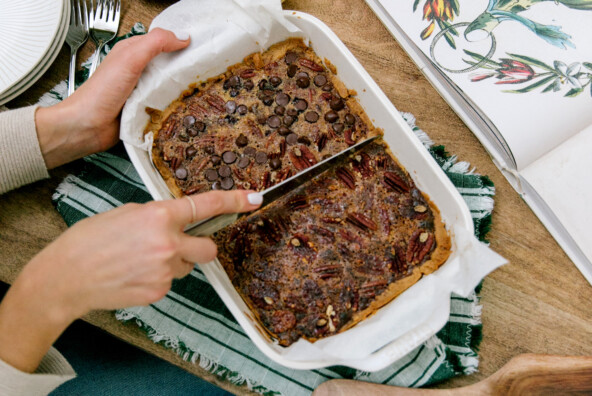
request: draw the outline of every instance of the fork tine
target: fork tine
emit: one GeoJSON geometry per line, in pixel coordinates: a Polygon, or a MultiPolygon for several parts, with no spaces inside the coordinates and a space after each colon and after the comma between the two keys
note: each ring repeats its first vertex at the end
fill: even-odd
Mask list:
{"type": "Polygon", "coordinates": [[[108,20],[114,20],[115,16],[115,10],[114,12],[115,4],[114,0],[110,0],[109,9],[109,16],[108,20]]]}
{"type": "Polygon", "coordinates": [[[88,32],[88,16],[86,0],[83,0],[83,16],[84,16],[83,20],[83,24],[84,26],[87,30],[88,32]]]}
{"type": "Polygon", "coordinates": [[[82,21],[81,8],[80,0],[78,0],[76,1],[77,7],[77,25],[82,25],[82,21]]]}

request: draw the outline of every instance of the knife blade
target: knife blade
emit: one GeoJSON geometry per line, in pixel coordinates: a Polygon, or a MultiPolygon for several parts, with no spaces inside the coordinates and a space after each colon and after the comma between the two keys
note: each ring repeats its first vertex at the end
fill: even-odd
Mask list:
{"type": "MultiPolygon", "coordinates": [[[[261,192],[264,200],[258,210],[266,206],[272,202],[285,195],[328,170],[345,158],[351,155],[375,140],[379,136],[373,136],[362,141],[344,150],[337,154],[318,163],[295,175],[261,192]]],[[[251,213],[250,211],[245,213],[237,213],[223,214],[207,218],[195,223],[189,225],[183,230],[186,234],[194,236],[208,236],[236,221],[240,217],[251,213]]]]}

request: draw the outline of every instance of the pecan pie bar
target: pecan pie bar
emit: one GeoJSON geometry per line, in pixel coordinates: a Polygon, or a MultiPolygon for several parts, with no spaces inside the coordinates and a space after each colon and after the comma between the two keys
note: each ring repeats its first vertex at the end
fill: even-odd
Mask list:
{"type": "Polygon", "coordinates": [[[152,119],[145,131],[154,133],[153,158],[155,164],[175,196],[208,191],[212,189],[246,189],[263,190],[328,157],[369,136],[378,134],[354,97],[355,93],[348,90],[336,76],[333,66],[328,67],[299,39],[291,39],[272,46],[268,51],[251,55],[239,64],[232,66],[223,74],[192,86],[164,111],[148,109],[152,119]]]}
{"type": "Polygon", "coordinates": [[[374,143],[346,162],[328,171],[289,195],[219,232],[214,239],[219,248],[218,258],[236,288],[272,338],[286,347],[301,337],[311,341],[346,330],[373,313],[419,280],[423,275],[431,273],[444,263],[450,252],[450,241],[437,209],[426,196],[417,189],[412,179],[393,158],[382,143],[374,143]]]}

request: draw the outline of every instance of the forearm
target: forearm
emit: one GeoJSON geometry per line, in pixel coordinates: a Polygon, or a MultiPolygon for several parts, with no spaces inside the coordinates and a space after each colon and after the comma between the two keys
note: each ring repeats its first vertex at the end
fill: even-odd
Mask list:
{"type": "Polygon", "coordinates": [[[75,105],[70,101],[66,101],[50,107],[42,107],[37,110],[35,117],[36,128],[40,146],[47,168],[51,169],[100,150],[99,144],[94,134],[89,132],[88,128],[85,124],[85,119],[84,115],[81,111],[77,111],[75,105]]]}
{"type": "Polygon", "coordinates": [[[36,274],[25,269],[9,290],[0,305],[0,359],[21,371],[30,373],[34,372],[54,342],[73,320],[74,318],[66,309],[62,308],[60,300],[51,295],[51,289],[43,284],[42,274],[36,274]]]}

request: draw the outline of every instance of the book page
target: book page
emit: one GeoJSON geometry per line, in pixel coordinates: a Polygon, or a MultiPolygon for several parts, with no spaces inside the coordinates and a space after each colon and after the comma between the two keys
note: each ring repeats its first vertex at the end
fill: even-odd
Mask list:
{"type": "Polygon", "coordinates": [[[516,160],[518,170],[522,170],[534,161],[592,123],[592,41],[590,34],[592,23],[592,0],[409,0],[376,0],[421,51],[457,85],[460,92],[468,96],[495,125],[507,142],[516,160]]]}
{"type": "Polygon", "coordinates": [[[532,186],[558,218],[589,261],[592,261],[592,234],[589,229],[592,222],[592,211],[589,206],[592,201],[592,125],[591,125],[536,161],[521,172],[521,176],[532,186]]]}

